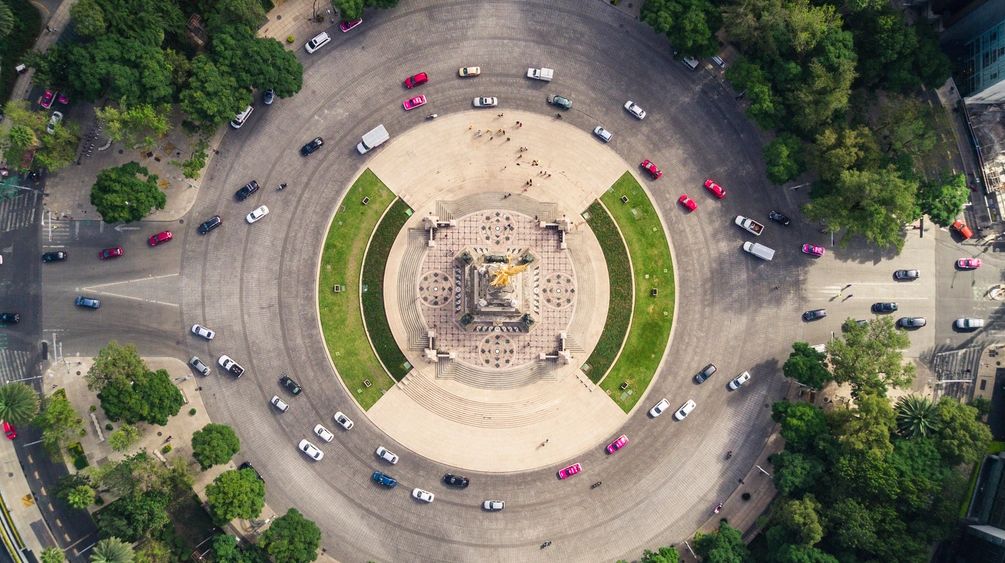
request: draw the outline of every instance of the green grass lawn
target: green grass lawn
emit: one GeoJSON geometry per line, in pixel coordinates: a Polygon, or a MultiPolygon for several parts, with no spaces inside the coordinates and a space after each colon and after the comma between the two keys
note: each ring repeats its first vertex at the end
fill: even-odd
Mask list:
{"type": "Polygon", "coordinates": [[[632,262],[635,287],[635,300],[631,325],[620,356],[601,383],[602,387],[626,413],[632,408],[649,384],[660,363],[668,341],[674,312],[674,284],[673,267],[668,244],[660,219],[645,192],[630,173],[626,173],[600,198],[620,228],[632,262]],[[624,381],[629,384],[623,392],[619,388],[624,381]],[[622,201],[622,196],[627,197],[627,204],[622,201]],[[652,290],[657,290],[657,296],[652,296],[652,290]]]}
{"type": "Polygon", "coordinates": [[[602,248],[608,271],[611,297],[619,296],[619,299],[609,299],[608,310],[603,332],[595,348],[582,367],[583,371],[596,383],[606,374],[621,347],[628,329],[632,310],[632,290],[631,269],[626,248],[622,238],[612,218],[599,202],[594,202],[583,215],[596,236],[602,248]]]}
{"type": "Polygon", "coordinates": [[[375,404],[394,383],[383,369],[367,339],[360,307],[360,283],[364,254],[368,240],[385,209],[395,200],[395,196],[370,170],[366,170],[349,190],[334,217],[325,241],[319,275],[318,299],[322,329],[329,352],[342,380],[364,410],[375,404]],[[337,293],[332,289],[337,284],[344,290],[337,293]],[[367,206],[361,203],[364,197],[370,198],[367,206]],[[368,388],[363,381],[368,379],[371,384],[368,388]]]}
{"type": "Polygon", "coordinates": [[[395,342],[388,323],[384,306],[383,284],[386,261],[396,236],[413,212],[402,199],[396,199],[373,235],[363,269],[363,289],[362,298],[364,322],[376,353],[392,376],[399,381],[411,370],[411,366],[395,342]]]}

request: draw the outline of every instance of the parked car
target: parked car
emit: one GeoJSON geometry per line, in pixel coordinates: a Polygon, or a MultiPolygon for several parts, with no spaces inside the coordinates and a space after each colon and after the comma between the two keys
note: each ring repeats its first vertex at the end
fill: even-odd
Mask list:
{"type": "Polygon", "coordinates": [[[344,33],[349,31],[360,25],[363,21],[361,17],[353,20],[340,22],[339,26],[340,30],[344,33]]]}
{"type": "Polygon", "coordinates": [[[173,239],[173,235],[171,231],[163,231],[150,236],[148,240],[148,244],[152,247],[171,241],[173,239]]]}
{"type": "Polygon", "coordinates": [[[729,389],[736,390],[744,384],[751,378],[751,374],[745,370],[737,377],[731,381],[728,385],[729,389]]]}
{"type": "Polygon", "coordinates": [[[420,72],[416,74],[411,76],[410,76],[404,80],[404,85],[407,89],[411,89],[417,86],[419,86],[427,83],[429,79],[427,72],[420,72]]]}
{"type": "Polygon", "coordinates": [[[346,430],[352,429],[354,425],[353,421],[350,419],[340,411],[336,411],[336,412],[333,416],[334,421],[346,430]]]}
{"type": "Polygon", "coordinates": [[[291,378],[288,375],[284,374],[279,378],[279,383],[289,392],[295,396],[299,395],[302,391],[302,388],[291,378]]]}
{"type": "Polygon", "coordinates": [[[252,224],[260,220],[265,216],[269,214],[269,210],[267,206],[263,205],[250,212],[246,217],[247,223],[252,224]]]}
{"type": "Polygon", "coordinates": [[[208,376],[211,374],[211,370],[201,359],[194,355],[189,362],[190,366],[194,368],[197,372],[204,376],[208,376]]]}
{"type": "Polygon", "coordinates": [[[236,378],[240,378],[245,371],[243,367],[227,355],[221,355],[218,359],[218,365],[226,371],[236,378]]]}
{"type": "Polygon", "coordinates": [[[275,93],[274,89],[270,88],[263,92],[262,101],[264,105],[273,105],[275,98],[275,93]]]}
{"type": "Polygon", "coordinates": [[[324,453],[318,448],[306,439],[302,439],[298,445],[298,449],[304,453],[309,457],[316,461],[323,459],[324,453]]]}
{"type": "Polygon", "coordinates": [[[564,110],[570,110],[572,107],[572,102],[567,98],[563,96],[559,95],[549,95],[546,99],[548,103],[557,107],[564,110]]]}
{"type": "Polygon", "coordinates": [[[481,75],[481,69],[477,65],[472,67],[463,67],[459,69],[458,73],[459,77],[475,77],[481,75]]]}
{"type": "Polygon", "coordinates": [[[601,126],[598,125],[592,132],[604,143],[609,143],[613,135],[607,130],[601,126]]]}
{"type": "Polygon", "coordinates": [[[697,208],[697,204],[686,194],[682,194],[678,199],[678,203],[686,208],[690,212],[694,212],[697,208]]]}
{"type": "Polygon", "coordinates": [[[64,251],[56,251],[52,252],[47,252],[42,255],[42,262],[54,262],[63,261],[67,259],[68,253],[64,251]]]}
{"type": "Polygon", "coordinates": [[[498,104],[498,97],[475,97],[472,102],[474,107],[479,108],[496,107],[498,104]]]}
{"type": "Polygon", "coordinates": [[[324,145],[324,141],[322,137],[318,136],[313,139],[301,147],[300,152],[302,156],[308,156],[317,150],[324,145]]]}
{"type": "Polygon", "coordinates": [[[564,480],[581,472],[582,471],[582,467],[581,463],[575,463],[565,467],[558,471],[557,475],[560,480],[564,480]]]}
{"type": "Polygon", "coordinates": [[[4,420],[2,423],[4,433],[9,440],[14,440],[17,436],[16,429],[14,425],[4,420]]]}
{"type": "Polygon", "coordinates": [[[919,270],[913,269],[901,269],[894,272],[894,278],[899,281],[911,281],[916,280],[920,278],[920,274],[919,270]]]}
{"type": "Polygon", "coordinates": [[[331,42],[331,37],[326,32],[322,32],[310,39],[305,45],[305,49],[308,53],[313,54],[322,47],[331,42]]]}
{"type": "Polygon", "coordinates": [[[425,95],[418,95],[404,101],[402,105],[405,111],[409,111],[416,108],[423,106],[427,103],[427,99],[425,95]]]}
{"type": "Polygon", "coordinates": [[[958,269],[965,270],[974,270],[979,268],[982,264],[982,260],[978,258],[965,258],[957,260],[956,265],[958,269]]]}
{"type": "Polygon", "coordinates": [[[220,226],[222,223],[222,218],[218,215],[216,215],[200,224],[198,228],[198,234],[206,234],[220,226]]]}
{"type": "Polygon", "coordinates": [[[63,118],[62,112],[54,111],[51,116],[46,128],[46,132],[49,134],[54,134],[56,128],[61,122],[63,118]]]}
{"type": "Polygon", "coordinates": [[[391,489],[397,486],[397,482],[394,478],[379,471],[374,471],[371,476],[372,481],[376,483],[381,486],[391,489]]]}
{"type": "Polygon", "coordinates": [[[821,319],[827,316],[827,312],[826,309],[816,309],[814,310],[808,310],[802,314],[802,319],[807,322],[821,319]]]}
{"type": "Polygon", "coordinates": [[[419,488],[414,488],[412,492],[412,496],[416,499],[428,503],[432,503],[434,500],[434,494],[419,488]]]}
{"type": "Polygon", "coordinates": [[[321,439],[328,443],[333,442],[334,436],[326,427],[321,424],[317,424],[314,428],[314,433],[321,439]]]}
{"type": "Polygon", "coordinates": [[[967,240],[973,237],[973,232],[971,228],[961,221],[957,220],[951,226],[952,230],[958,233],[963,240],[967,240]]]}
{"type": "Polygon", "coordinates": [[[87,308],[96,309],[100,308],[100,300],[96,298],[87,297],[83,296],[78,296],[75,300],[75,305],[81,307],[87,308]]]}
{"type": "Polygon", "coordinates": [[[283,413],[287,412],[290,406],[275,394],[270,400],[270,404],[271,404],[279,411],[283,413]]]}
{"type": "Polygon", "coordinates": [[[768,218],[773,221],[786,226],[790,225],[791,221],[789,217],[779,212],[773,210],[769,211],[768,218]]]}
{"type": "Polygon", "coordinates": [[[618,451],[628,444],[629,442],[627,435],[623,434],[606,446],[605,450],[607,454],[612,454],[618,451]]]}
{"type": "Polygon", "coordinates": [[[896,323],[898,327],[906,329],[915,329],[923,327],[927,325],[927,320],[923,317],[901,317],[896,323]]]}
{"type": "Polygon", "coordinates": [[[651,160],[645,158],[640,164],[641,167],[649,173],[650,177],[654,180],[658,179],[662,177],[663,173],[651,160]]]}
{"type": "Polygon", "coordinates": [[[194,324],[191,328],[191,332],[196,335],[201,337],[207,340],[212,340],[215,336],[215,332],[199,324],[194,324]]]}
{"type": "Polygon", "coordinates": [[[984,319],[976,318],[962,318],[954,320],[954,328],[961,331],[972,331],[984,327],[985,323],[984,319]]]}
{"type": "Polygon", "coordinates": [[[694,381],[699,384],[703,383],[706,380],[713,375],[717,371],[717,367],[714,364],[710,363],[707,365],[694,376],[694,381]]]}
{"type": "Polygon", "coordinates": [[[719,199],[723,199],[726,194],[725,190],[718,184],[711,179],[706,179],[704,183],[704,187],[714,196],[719,199]]]}
{"type": "Polygon", "coordinates": [[[376,455],[383,460],[393,465],[399,461],[399,457],[382,446],[379,446],[375,451],[376,455]]]}
{"type": "Polygon", "coordinates": [[[6,325],[9,324],[19,324],[20,320],[20,314],[11,312],[4,312],[0,314],[0,324],[6,325]]]}
{"type": "Polygon", "coordinates": [[[444,484],[448,486],[459,488],[463,489],[469,486],[469,482],[468,478],[461,476],[450,474],[445,474],[442,479],[444,484]]]}
{"type": "Polygon", "coordinates": [[[504,510],[505,502],[501,500],[485,500],[482,505],[482,508],[487,511],[499,511],[504,510]]]}
{"type": "Polygon", "coordinates": [[[248,183],[235,192],[235,198],[239,201],[243,201],[259,190],[260,186],[257,180],[253,180],[248,183]]]}
{"type": "Polygon", "coordinates": [[[626,110],[635,117],[640,120],[643,120],[647,115],[645,111],[639,106],[630,100],[624,104],[625,111],[626,110]]]}
{"type": "Polygon", "coordinates": [[[893,302],[877,302],[872,305],[871,309],[873,313],[889,313],[897,311],[898,309],[897,303],[893,302]]]}
{"type": "Polygon", "coordinates": [[[815,257],[822,257],[826,251],[823,247],[807,243],[802,245],[802,253],[815,257]]]}
{"type": "Polygon", "coordinates": [[[669,402],[667,398],[663,398],[655,405],[649,410],[649,415],[654,418],[659,417],[669,406],[669,402]]]}
{"type": "Polygon", "coordinates": [[[43,94],[39,100],[39,104],[42,108],[46,109],[50,109],[54,101],[55,97],[55,92],[47,89],[43,94]]]}
{"type": "Polygon", "coordinates": [[[695,400],[689,399],[674,413],[674,418],[679,421],[684,420],[693,410],[696,406],[695,400]]]}
{"type": "Polygon", "coordinates": [[[100,260],[105,260],[120,257],[124,255],[124,250],[120,245],[115,247],[107,248],[100,251],[98,256],[100,260]]]}

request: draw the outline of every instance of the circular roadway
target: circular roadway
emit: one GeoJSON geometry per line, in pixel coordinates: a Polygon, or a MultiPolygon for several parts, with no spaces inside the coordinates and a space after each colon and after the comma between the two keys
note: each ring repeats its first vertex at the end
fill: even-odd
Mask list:
{"type": "Polygon", "coordinates": [[[203,385],[206,404],[214,421],[234,425],[242,439],[243,453],[267,479],[269,505],[279,512],[294,506],[321,525],[326,552],[340,560],[441,561],[611,560],[637,557],[643,549],[685,540],[709,516],[711,507],[729,494],[760,453],[771,426],[768,406],[784,392],[779,363],[803,330],[797,319],[799,290],[772,291],[773,286],[798,287],[806,272],[796,249],[798,229],[770,225],[758,241],[781,250],[773,263],[759,262],[739,250],[745,236],[730,223],[736,213],[764,219],[769,208],[794,211],[764,180],[760,137],[713,75],[689,70],[670,58],[668,44],[645,26],[601,1],[402,2],[394,11],[369,13],[363,25],[348,34],[333,33],[333,43],[311,57],[297,51],[305,64],[304,89],[296,96],[259,109],[244,128],[228,133],[187,222],[191,226],[218,212],[225,225],[205,237],[185,236],[182,257],[182,315],[184,323],[202,322],[219,332],[213,343],[193,344],[193,352],[213,358],[228,353],[248,371],[236,382],[216,372],[203,385]],[[501,107],[550,114],[544,95],[559,92],[576,102],[564,120],[588,132],[599,122],[615,134],[610,146],[630,168],[650,157],[666,171],[661,181],[645,182],[666,223],[677,269],[678,315],[662,374],[622,428],[633,442],[616,456],[604,456],[601,443],[571,460],[584,462],[584,474],[559,483],[552,468],[508,475],[471,473],[471,487],[461,491],[444,489],[439,478],[452,469],[412,454],[371,426],[334,377],[315,318],[317,260],[328,222],[341,193],[368,162],[354,151],[361,133],[383,122],[393,136],[422,123],[425,114],[465,111],[477,95],[499,96],[501,107]],[[313,464],[296,450],[296,443],[341,409],[357,422],[352,432],[338,432],[323,461],[313,464]],[[399,104],[408,96],[399,81],[420,70],[430,72],[429,107],[405,114],[399,104]],[[294,375],[306,391],[280,416],[267,406],[281,371],[294,375]],[[390,472],[402,485],[391,492],[371,485],[370,472],[384,468],[372,453],[380,443],[402,455],[390,472]],[[694,397],[698,408],[681,424],[668,416],[649,420],[645,410],[664,395],[674,408],[694,397]],[[264,186],[249,202],[235,203],[232,192],[253,178],[264,186]],[[527,66],[554,67],[556,78],[551,84],[524,79],[527,66]],[[724,385],[738,372],[749,369],[755,378],[742,391],[728,394],[724,385]],[[708,361],[719,365],[720,375],[697,387],[690,377],[708,361]],[[297,148],[315,135],[325,136],[326,146],[308,159],[300,158],[297,148]],[[712,176],[729,191],[725,201],[713,200],[700,185],[712,176]],[[252,227],[244,223],[244,214],[265,203],[272,214],[252,227]],[[622,110],[625,99],[635,100],[650,113],[641,123],[622,110]],[[413,486],[433,491],[438,497],[431,506],[415,502],[408,493],[413,486]],[[685,191],[699,203],[697,213],[684,215],[674,201],[685,191]],[[479,504],[490,497],[508,502],[503,513],[483,513],[479,504]],[[456,80],[457,67],[481,65],[481,78],[456,80]],[[284,180],[291,188],[277,193],[273,187],[284,180]],[[545,538],[554,542],[548,550],[538,550],[545,538]]]}

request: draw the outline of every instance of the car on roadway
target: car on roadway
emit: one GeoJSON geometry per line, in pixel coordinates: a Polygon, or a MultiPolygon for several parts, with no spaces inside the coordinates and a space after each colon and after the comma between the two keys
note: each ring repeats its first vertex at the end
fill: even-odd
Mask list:
{"type": "Polygon", "coordinates": [[[275,395],[270,399],[269,403],[279,411],[283,413],[287,412],[289,408],[289,404],[284,401],[276,395],[275,395]]]}
{"type": "Polygon", "coordinates": [[[305,49],[308,53],[313,54],[321,48],[331,42],[331,38],[329,34],[325,32],[321,32],[310,40],[305,44],[305,49]]]}
{"type": "Polygon", "coordinates": [[[432,493],[419,488],[414,488],[412,492],[412,496],[416,499],[422,501],[426,503],[431,503],[434,501],[435,495],[432,493]]]}
{"type": "Polygon", "coordinates": [[[124,255],[124,250],[120,245],[115,247],[107,248],[100,251],[98,256],[100,260],[105,260],[120,257],[124,255]]]}
{"type": "Polygon", "coordinates": [[[198,356],[193,356],[189,362],[190,366],[203,376],[208,376],[211,374],[211,370],[198,356]]]}
{"type": "Polygon", "coordinates": [[[682,194],[678,199],[678,203],[686,208],[690,212],[694,212],[697,208],[697,203],[686,194],[682,194]]]}
{"type": "Polygon", "coordinates": [[[264,105],[273,105],[275,98],[275,93],[274,89],[270,88],[263,92],[262,100],[264,105]]]}
{"type": "Polygon", "coordinates": [[[496,107],[498,104],[498,97],[475,97],[472,103],[474,107],[479,108],[496,107]]]}
{"type": "Polygon", "coordinates": [[[213,340],[215,337],[215,332],[212,330],[197,323],[197,324],[192,325],[191,330],[192,333],[203,338],[207,340],[213,340]]]}
{"type": "Polygon", "coordinates": [[[791,219],[787,216],[777,211],[771,210],[768,215],[769,220],[771,220],[777,223],[787,226],[791,224],[791,219]]]}
{"type": "Polygon", "coordinates": [[[56,127],[60,124],[63,119],[63,114],[59,111],[54,111],[51,116],[49,121],[46,127],[46,132],[49,134],[54,134],[56,127]]]}
{"type": "Polygon", "coordinates": [[[485,500],[482,505],[482,508],[487,511],[499,511],[504,510],[505,502],[501,500],[485,500]]]}
{"type": "Polygon", "coordinates": [[[200,224],[198,228],[198,234],[206,234],[220,226],[222,223],[222,218],[218,215],[216,215],[200,224]]]}
{"type": "Polygon", "coordinates": [[[911,281],[919,279],[920,275],[920,271],[916,269],[902,269],[894,271],[894,279],[900,281],[911,281]]]}
{"type": "Polygon", "coordinates": [[[298,449],[304,453],[315,461],[323,460],[324,453],[312,443],[305,439],[302,439],[298,445],[298,449]]]}
{"type": "Polygon", "coordinates": [[[627,111],[635,117],[640,120],[644,119],[647,115],[645,111],[639,106],[632,101],[628,100],[624,105],[625,110],[627,111]]]}
{"type": "Polygon", "coordinates": [[[66,260],[68,256],[68,253],[64,251],[54,251],[52,252],[47,252],[42,254],[42,261],[47,263],[50,262],[58,262],[66,260]]]}
{"type": "Polygon", "coordinates": [[[821,257],[825,254],[825,250],[823,247],[807,243],[802,245],[802,253],[815,257],[821,257]]]}
{"type": "Polygon", "coordinates": [[[406,100],[402,104],[405,111],[409,111],[416,108],[423,106],[427,103],[427,99],[425,95],[419,95],[406,100]]]}
{"type": "Polygon", "coordinates": [[[458,72],[458,76],[462,78],[469,77],[478,77],[481,73],[481,68],[477,66],[473,66],[471,67],[463,67],[459,68],[458,72]]]}
{"type": "Polygon", "coordinates": [[[639,165],[648,173],[653,181],[662,177],[663,173],[655,163],[648,159],[644,159],[639,165]]]}
{"type": "Polygon", "coordinates": [[[302,391],[302,388],[291,378],[288,375],[284,374],[279,378],[279,383],[290,393],[295,396],[299,395],[302,391]]]}
{"type": "Polygon", "coordinates": [[[420,72],[416,74],[408,77],[404,81],[404,85],[408,90],[413,88],[427,83],[429,79],[427,72],[420,72]]]}
{"type": "Polygon", "coordinates": [[[751,374],[747,371],[743,371],[739,376],[735,378],[728,384],[728,388],[732,390],[736,390],[744,384],[751,378],[751,374]]]}
{"type": "Polygon", "coordinates": [[[10,440],[14,440],[17,436],[16,429],[14,425],[4,420],[2,423],[4,433],[6,437],[10,440]]]}
{"type": "Polygon", "coordinates": [[[382,446],[379,446],[375,451],[376,455],[383,460],[393,465],[399,461],[399,457],[382,446]]]}
{"type": "Polygon", "coordinates": [[[75,305],[80,307],[87,308],[96,309],[100,308],[100,300],[96,298],[89,297],[83,296],[78,296],[75,300],[75,305]]]}
{"type": "Polygon", "coordinates": [[[607,130],[603,127],[598,125],[592,132],[604,143],[609,143],[613,135],[607,130]]]}
{"type": "Polygon", "coordinates": [[[258,221],[269,213],[268,206],[263,205],[250,212],[246,217],[247,223],[252,224],[258,221]]]}
{"type": "Polygon", "coordinates": [[[299,153],[303,156],[308,156],[317,150],[324,145],[324,141],[322,137],[318,136],[302,146],[299,153]]]}
{"type": "Polygon", "coordinates": [[[802,320],[808,322],[818,320],[823,318],[827,316],[827,312],[826,309],[815,309],[806,311],[802,315],[802,320]]]}
{"type": "Polygon", "coordinates": [[[351,430],[354,425],[353,421],[350,419],[340,411],[336,411],[336,412],[333,416],[334,421],[340,426],[347,430],[351,430]]]}
{"type": "Polygon", "coordinates": [[[260,186],[257,180],[253,180],[248,183],[235,192],[235,198],[239,201],[243,201],[259,190],[260,186]]]}
{"type": "Polygon", "coordinates": [[[549,95],[546,99],[548,103],[557,107],[561,109],[568,110],[572,109],[572,101],[564,96],[558,95],[549,95]]]}
{"type": "Polygon", "coordinates": [[[696,406],[695,400],[689,399],[674,413],[674,418],[679,421],[683,420],[693,411],[696,406]]]}
{"type": "Polygon", "coordinates": [[[245,371],[243,367],[227,355],[221,355],[218,359],[218,365],[233,376],[237,378],[241,377],[245,371]]]}
{"type": "Polygon", "coordinates": [[[318,437],[324,441],[329,443],[333,441],[334,435],[326,427],[321,424],[317,424],[314,428],[314,432],[318,437]]]}
{"type": "Polygon", "coordinates": [[[344,33],[349,31],[360,25],[363,21],[361,17],[353,20],[340,22],[339,26],[340,30],[344,33]]]}
{"type": "Polygon", "coordinates": [[[4,312],[0,314],[0,324],[6,325],[9,324],[19,324],[20,320],[20,313],[4,312]]]}
{"type": "Polygon", "coordinates": [[[607,454],[613,454],[621,449],[629,443],[627,435],[623,434],[606,446],[605,450],[607,454]]]}
{"type": "Polygon", "coordinates": [[[45,109],[50,109],[54,101],[55,97],[55,92],[47,89],[44,92],[39,101],[40,106],[45,109]]]}
{"type": "Polygon", "coordinates": [[[148,240],[148,244],[153,247],[163,244],[172,240],[173,239],[173,235],[171,231],[163,231],[150,236],[148,240]]]}
{"type": "Polygon", "coordinates": [[[442,480],[445,485],[449,486],[463,489],[469,486],[469,479],[465,477],[452,474],[445,474],[442,480]]]}
{"type": "Polygon", "coordinates": [[[718,184],[711,179],[706,179],[704,183],[704,187],[713,195],[718,199],[723,199],[726,194],[725,190],[718,184]]]}
{"type": "Polygon", "coordinates": [[[694,380],[697,384],[701,384],[713,375],[717,371],[717,367],[714,364],[710,363],[707,365],[694,376],[694,380]]]}
{"type": "Polygon", "coordinates": [[[954,321],[954,329],[961,331],[971,331],[976,330],[985,326],[985,322],[984,319],[976,318],[959,318],[954,321]]]}
{"type": "Polygon", "coordinates": [[[669,403],[668,399],[663,398],[649,410],[649,416],[654,418],[659,417],[662,413],[668,409],[669,403]]]}
{"type": "Polygon", "coordinates": [[[896,326],[900,328],[909,329],[917,329],[926,326],[927,320],[923,317],[903,317],[897,320],[896,326]]]}
{"type": "Polygon", "coordinates": [[[374,471],[371,476],[371,480],[383,487],[391,489],[395,488],[397,485],[397,481],[390,476],[379,471],[374,471]]]}
{"type": "Polygon", "coordinates": [[[581,463],[575,463],[560,469],[557,473],[558,479],[563,480],[575,475],[582,471],[582,467],[581,463]]]}
{"type": "Polygon", "coordinates": [[[982,260],[978,258],[965,258],[957,260],[956,265],[958,269],[965,270],[974,270],[979,268],[982,264],[982,260]]]}
{"type": "Polygon", "coordinates": [[[872,305],[871,309],[873,313],[889,313],[897,311],[898,307],[897,303],[893,302],[877,302],[872,305]]]}

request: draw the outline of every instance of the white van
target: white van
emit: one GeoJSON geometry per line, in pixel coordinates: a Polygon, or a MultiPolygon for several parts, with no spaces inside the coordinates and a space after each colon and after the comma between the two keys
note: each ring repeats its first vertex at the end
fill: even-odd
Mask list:
{"type": "Polygon", "coordinates": [[[700,64],[697,58],[686,56],[682,60],[683,64],[688,67],[692,70],[696,70],[700,64]]]}
{"type": "Polygon", "coordinates": [[[305,45],[305,49],[307,52],[312,54],[325,45],[331,42],[331,37],[326,32],[322,32],[309,40],[305,45]]]}
{"type": "Polygon", "coordinates": [[[250,104],[246,109],[241,112],[229,123],[232,128],[238,129],[242,127],[253,112],[255,108],[250,104]]]}
{"type": "Polygon", "coordinates": [[[773,258],[775,251],[772,249],[758,243],[748,242],[744,242],[742,246],[743,250],[757,257],[770,262],[773,258]]]}

